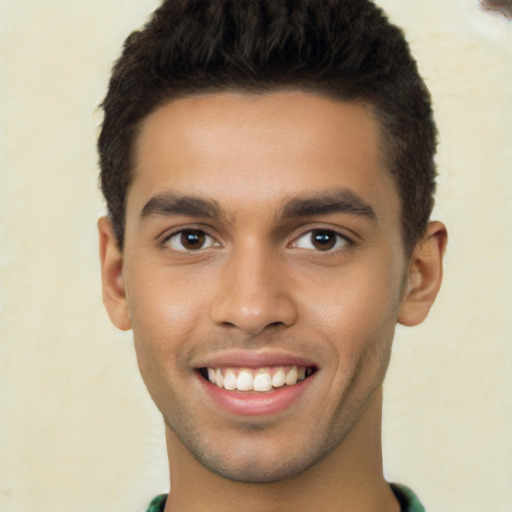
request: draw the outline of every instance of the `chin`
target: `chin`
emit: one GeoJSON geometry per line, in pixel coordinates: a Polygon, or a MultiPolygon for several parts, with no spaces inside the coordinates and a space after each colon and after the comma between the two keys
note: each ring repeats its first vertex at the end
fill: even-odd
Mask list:
{"type": "Polygon", "coordinates": [[[204,456],[196,457],[200,463],[213,473],[223,478],[233,481],[243,483],[275,483],[295,478],[317,462],[317,459],[310,460],[306,457],[281,459],[277,461],[275,456],[270,460],[265,460],[260,456],[256,456],[251,458],[238,456],[235,461],[234,459],[220,456],[215,458],[207,457],[204,456]]]}
{"type": "MultiPolygon", "coordinates": [[[[255,439],[247,439],[235,441],[230,445],[209,443],[205,445],[197,439],[193,440],[189,437],[184,444],[188,450],[201,465],[220,477],[233,481],[243,483],[275,483],[292,479],[303,473],[323,459],[336,447],[333,437],[312,439],[308,442],[299,442],[291,436],[287,441],[255,439]]],[[[259,432],[251,432],[257,436],[259,432]]]]}

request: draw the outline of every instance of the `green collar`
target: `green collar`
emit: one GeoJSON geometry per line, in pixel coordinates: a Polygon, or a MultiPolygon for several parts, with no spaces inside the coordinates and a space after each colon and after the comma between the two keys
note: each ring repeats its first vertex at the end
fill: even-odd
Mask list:
{"type": "MultiPolygon", "coordinates": [[[[417,497],[412,490],[405,486],[396,484],[390,484],[391,488],[400,504],[401,508],[401,512],[425,512],[425,509],[417,497]]],[[[146,512],[163,512],[167,498],[167,494],[161,494],[153,499],[150,504],[146,512]]]]}

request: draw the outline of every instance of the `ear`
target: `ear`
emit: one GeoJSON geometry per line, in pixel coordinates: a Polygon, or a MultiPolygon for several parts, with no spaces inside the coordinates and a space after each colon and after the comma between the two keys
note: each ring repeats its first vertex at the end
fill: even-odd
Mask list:
{"type": "Polygon", "coordinates": [[[129,330],[131,327],[131,322],[126,300],[124,281],[122,273],[123,267],[123,255],[118,245],[117,239],[114,233],[111,221],[108,217],[101,217],[98,222],[100,253],[103,301],[112,322],[115,326],[122,330],[129,330]]]}
{"type": "Polygon", "coordinates": [[[398,322],[407,326],[413,326],[421,323],[427,316],[440,288],[443,274],[443,258],[447,242],[447,229],[440,221],[429,222],[425,234],[415,247],[410,260],[405,285],[404,294],[398,316],[398,322]]]}

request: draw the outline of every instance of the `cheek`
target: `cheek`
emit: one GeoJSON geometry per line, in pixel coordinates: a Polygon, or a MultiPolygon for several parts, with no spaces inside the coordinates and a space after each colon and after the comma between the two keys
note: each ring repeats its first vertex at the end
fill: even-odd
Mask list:
{"type": "Polygon", "coordinates": [[[365,386],[382,379],[389,356],[397,318],[400,294],[399,273],[395,274],[383,265],[365,266],[365,272],[343,271],[331,277],[328,285],[316,289],[304,302],[303,306],[305,326],[314,326],[311,336],[321,340],[329,345],[332,355],[331,362],[333,370],[338,376],[340,389],[356,376],[361,385],[365,386]]]}
{"type": "Polygon", "coordinates": [[[390,271],[384,264],[376,264],[372,266],[366,266],[360,271],[356,267],[344,269],[325,276],[322,283],[319,279],[314,286],[303,290],[302,309],[311,315],[310,323],[316,318],[316,325],[323,325],[339,335],[355,334],[360,333],[363,337],[389,321],[396,322],[400,299],[400,281],[399,272],[390,271]]]}
{"type": "Polygon", "coordinates": [[[128,305],[132,318],[134,331],[142,329],[157,335],[168,336],[178,332],[185,333],[192,328],[199,312],[204,310],[205,294],[199,288],[201,282],[186,273],[172,272],[164,268],[152,270],[146,266],[143,272],[131,272],[132,279],[127,283],[127,297],[128,305]]]}
{"type": "Polygon", "coordinates": [[[137,294],[130,297],[129,306],[132,317],[132,329],[137,362],[141,375],[152,398],[162,412],[179,399],[175,392],[175,380],[185,376],[187,372],[186,366],[181,362],[195,324],[197,305],[184,294],[179,292],[179,287],[166,284],[161,281],[155,286],[147,280],[143,286],[137,288],[137,294]]]}
{"type": "Polygon", "coordinates": [[[149,373],[157,373],[161,375],[169,375],[177,370],[176,365],[187,350],[188,343],[197,337],[201,314],[206,310],[205,295],[200,293],[197,289],[198,284],[163,271],[155,272],[146,271],[130,273],[131,279],[127,284],[127,300],[132,322],[132,327],[138,363],[145,380],[150,379],[149,373]]]}

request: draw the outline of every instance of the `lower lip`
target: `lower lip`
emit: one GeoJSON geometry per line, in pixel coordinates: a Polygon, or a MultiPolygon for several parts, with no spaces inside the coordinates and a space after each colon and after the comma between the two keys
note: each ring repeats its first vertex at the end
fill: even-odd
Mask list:
{"type": "Polygon", "coordinates": [[[285,386],[269,392],[250,392],[232,391],[221,388],[200,377],[208,393],[213,400],[224,409],[231,413],[247,416],[259,416],[277,414],[291,407],[302,395],[313,380],[312,376],[292,386],[285,386]]]}

